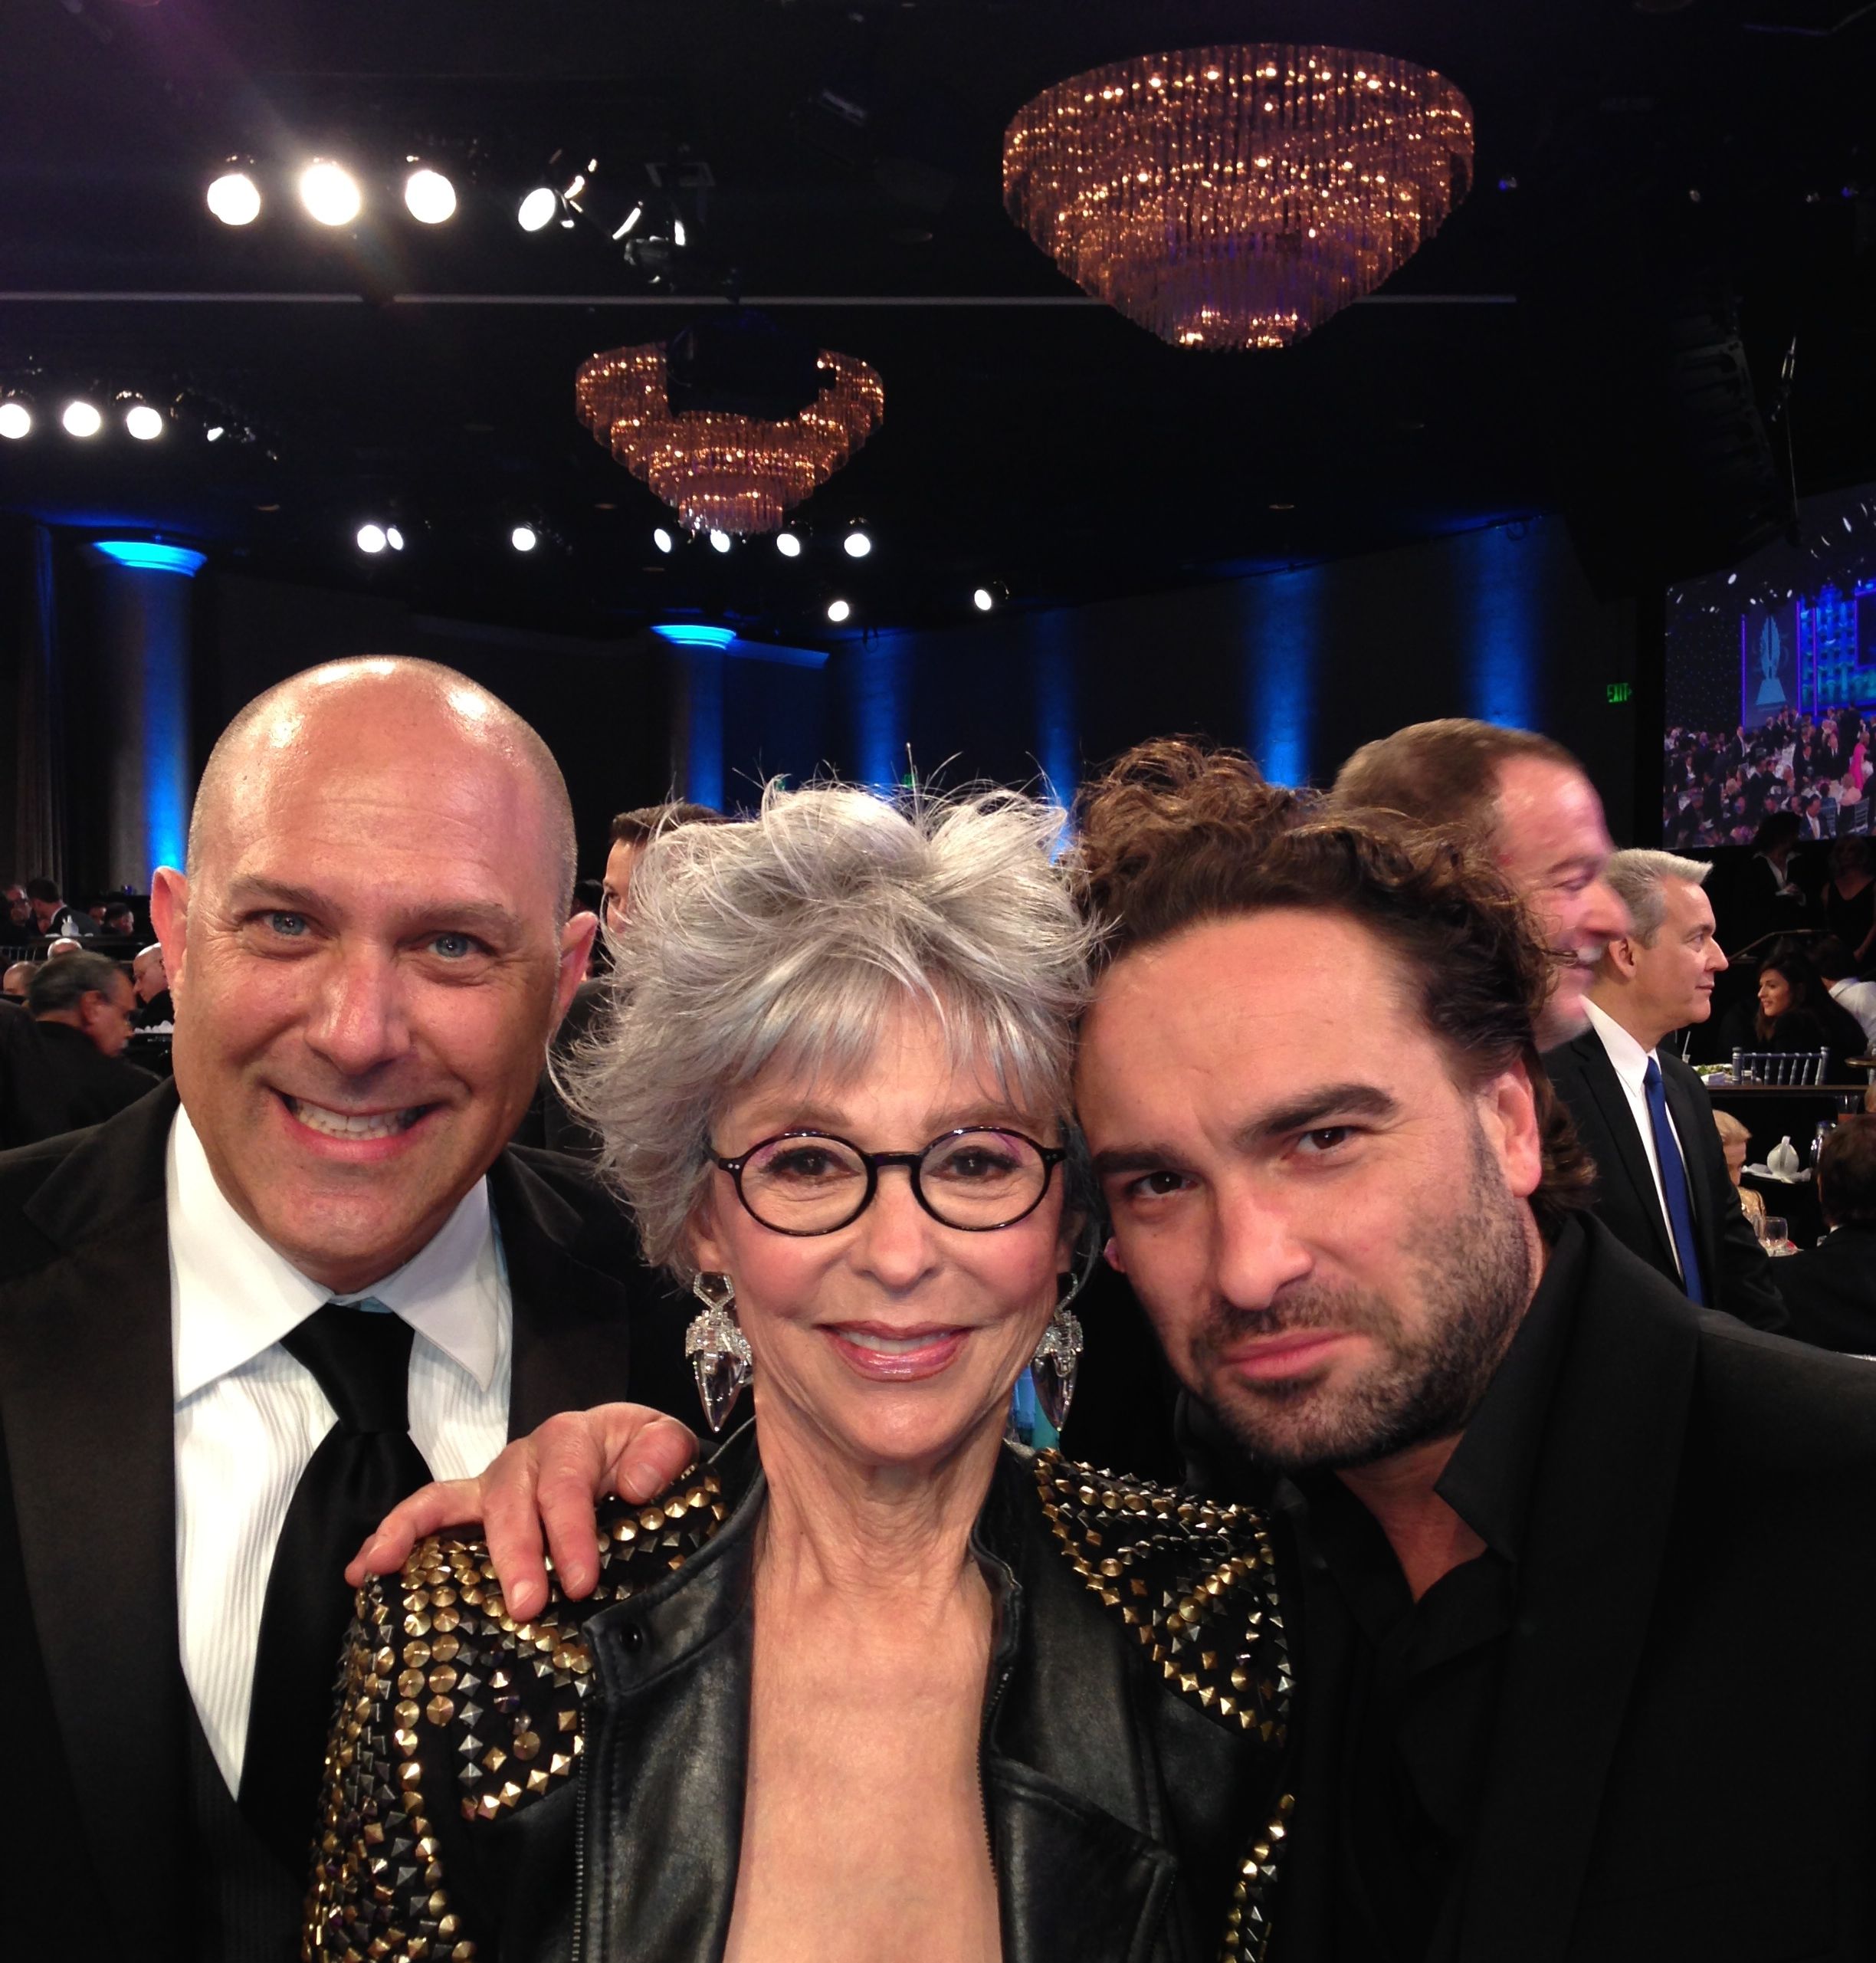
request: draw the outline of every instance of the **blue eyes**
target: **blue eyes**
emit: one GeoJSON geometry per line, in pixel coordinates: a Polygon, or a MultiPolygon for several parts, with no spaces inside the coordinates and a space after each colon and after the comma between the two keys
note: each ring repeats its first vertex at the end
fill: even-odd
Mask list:
{"type": "Polygon", "coordinates": [[[303,916],[285,912],[271,912],[265,917],[272,931],[283,937],[300,937],[307,932],[307,924],[303,916]]]}
{"type": "MultiPolygon", "coordinates": [[[[434,934],[422,944],[424,949],[449,964],[463,963],[484,950],[482,944],[468,933],[447,930],[434,934]]],[[[269,910],[257,916],[269,937],[282,940],[300,940],[311,937],[313,926],[306,916],[282,910],[269,910]]]]}
{"type": "Polygon", "coordinates": [[[454,961],[466,959],[476,951],[477,944],[467,935],[458,933],[445,933],[435,936],[429,944],[431,948],[448,960],[454,961]]]}

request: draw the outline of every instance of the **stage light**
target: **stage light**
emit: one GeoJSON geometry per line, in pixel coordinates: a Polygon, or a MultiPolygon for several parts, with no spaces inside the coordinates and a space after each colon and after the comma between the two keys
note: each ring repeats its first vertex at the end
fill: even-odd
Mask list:
{"type": "Polygon", "coordinates": [[[199,551],[166,543],[139,540],[93,540],[93,548],[103,556],[134,570],[172,573],[192,577],[206,562],[206,556],[199,551]]]}
{"type": "Polygon", "coordinates": [[[524,553],[532,552],[539,543],[538,536],[533,527],[525,524],[518,524],[512,529],[510,537],[510,545],[516,552],[524,553]]]}
{"type": "Polygon", "coordinates": [[[89,438],[96,435],[103,426],[103,417],[97,408],[88,401],[79,399],[68,403],[62,412],[61,422],[67,432],[75,438],[89,438]]]}
{"type": "Polygon", "coordinates": [[[712,530],[709,533],[709,542],[713,549],[720,553],[726,553],[731,550],[732,540],[729,534],[720,530],[712,530]]]}
{"type": "Polygon", "coordinates": [[[368,523],[359,527],[356,535],[356,543],[361,552],[374,556],[382,553],[387,548],[388,539],[385,530],[376,524],[368,523]]]}
{"type": "Polygon", "coordinates": [[[404,195],[407,209],[418,222],[429,226],[445,222],[454,215],[457,207],[457,195],[450,178],[432,169],[422,166],[412,171],[405,181],[404,195]]]}
{"type": "Polygon", "coordinates": [[[851,609],[850,604],[845,599],[836,598],[830,602],[826,609],[826,616],[830,622],[837,624],[844,623],[851,617],[851,609]]]}
{"type": "Polygon", "coordinates": [[[981,586],[973,590],[972,604],[978,611],[987,612],[992,610],[995,604],[994,596],[989,589],[981,586]]]}
{"type": "Polygon", "coordinates": [[[206,202],[210,212],[221,222],[231,227],[243,227],[255,221],[262,207],[260,191],[253,179],[245,171],[227,171],[214,179],[206,190],[206,202]]]}
{"type": "Polygon", "coordinates": [[[205,432],[205,441],[210,443],[218,442],[226,435],[225,426],[218,424],[209,426],[205,432]]]}
{"type": "Polygon", "coordinates": [[[392,550],[401,553],[405,548],[405,539],[401,530],[395,525],[389,525],[384,528],[385,540],[392,550]]]}
{"type": "Polygon", "coordinates": [[[800,557],[802,550],[802,540],[798,535],[786,531],[777,533],[776,542],[778,552],[784,557],[792,560],[800,557]]]}
{"type": "Polygon", "coordinates": [[[679,249],[686,248],[687,243],[686,231],[681,218],[674,218],[673,224],[673,243],[679,249]]]}
{"type": "Polygon", "coordinates": [[[165,433],[167,425],[166,419],[159,410],[148,404],[137,402],[129,408],[123,420],[129,435],[140,442],[149,442],[159,438],[165,433]]]}
{"type": "Polygon", "coordinates": [[[848,533],[843,541],[843,548],[848,556],[856,560],[865,558],[872,549],[872,540],[864,530],[857,529],[848,533]]]}
{"type": "Polygon", "coordinates": [[[543,185],[531,190],[524,195],[517,208],[517,221],[523,231],[533,233],[547,227],[558,211],[559,202],[557,192],[543,185]]]}
{"type": "Polygon", "coordinates": [[[641,202],[633,205],[618,227],[612,235],[612,240],[615,242],[628,236],[636,227],[644,215],[644,206],[641,202]]]}
{"type": "Polygon", "coordinates": [[[32,427],[33,418],[25,405],[17,401],[9,400],[0,404],[0,438],[17,441],[29,434],[32,427]]]}
{"type": "Polygon", "coordinates": [[[316,159],[300,173],[298,186],[302,204],[311,218],[324,226],[335,227],[349,224],[359,215],[363,201],[356,181],[342,166],[329,160],[316,159]]]}
{"type": "Polygon", "coordinates": [[[654,623],[651,631],[667,642],[681,647],[706,648],[720,652],[729,648],[736,639],[735,629],[726,626],[694,622],[654,623]]]}
{"type": "Polygon", "coordinates": [[[667,529],[660,527],[654,529],[652,537],[654,545],[660,553],[668,554],[673,551],[674,541],[672,535],[667,529]]]}

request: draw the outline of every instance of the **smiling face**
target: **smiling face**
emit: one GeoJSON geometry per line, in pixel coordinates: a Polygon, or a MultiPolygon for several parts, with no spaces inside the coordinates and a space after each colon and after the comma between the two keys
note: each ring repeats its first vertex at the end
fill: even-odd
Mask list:
{"type": "Polygon", "coordinates": [[[578,982],[595,924],[589,914],[563,924],[548,796],[539,779],[487,724],[487,698],[443,691],[433,680],[355,673],[349,680],[290,693],[203,796],[192,835],[191,876],[159,870],[152,904],[179,1013],[173,1063],[178,1088],[221,1189],[244,1219],[301,1271],[337,1291],[367,1287],[418,1252],[494,1159],[530,1101],[551,1031],[578,982]]]}
{"type": "Polygon", "coordinates": [[[1337,914],[1277,909],[1199,926],[1122,957],[1100,983],[1077,1064],[1077,1105],[1110,1213],[1116,1252],[1180,1378],[1254,1456],[1286,1467],[1366,1464],[1462,1429],[1527,1305],[1542,1252],[1527,1198],[1540,1181],[1540,1150],[1530,1082],[1519,1067],[1475,1088],[1455,1083],[1445,1055],[1422,1023],[1393,957],[1366,929],[1337,914]]]}
{"type": "Polygon", "coordinates": [[[1628,926],[1626,908],[1602,875],[1614,849],[1597,793],[1579,770],[1546,758],[1516,755],[1500,764],[1493,845],[1500,866],[1536,915],[1543,941],[1558,966],[1538,1039],[1543,1049],[1579,1033],[1587,1022],[1584,1006],[1599,960],[1609,940],[1628,926]]]}
{"type": "Polygon", "coordinates": [[[1763,970],[1758,980],[1757,993],[1762,1016],[1768,1023],[1776,1020],[1792,1008],[1794,993],[1789,979],[1779,970],[1768,967],[1763,970]]]}
{"type": "MultiPolygon", "coordinates": [[[[797,1238],[763,1226],[744,1209],[730,1174],[713,1170],[694,1219],[690,1252],[700,1269],[728,1274],[736,1288],[737,1318],[753,1351],[757,1408],[764,1427],[815,1440],[850,1463],[865,1467],[930,1466],[1001,1437],[1010,1390],[1047,1326],[1067,1252],[1062,1244],[1062,1183],[1057,1171],[1039,1206],[1014,1224],[982,1233],[943,1226],[917,1202],[904,1168],[883,1169],[873,1203],[850,1226],[825,1235],[797,1238]]],[[[869,1152],[914,1151],[959,1127],[1007,1128],[1049,1145],[1060,1142],[1053,1114],[1012,1107],[990,1074],[956,1067],[930,1008],[907,1002],[886,1015],[871,1061],[851,1082],[812,1082],[785,1068],[771,1068],[725,1103],[712,1128],[713,1147],[731,1157],[783,1132],[803,1128],[836,1134],[869,1152]]]]}

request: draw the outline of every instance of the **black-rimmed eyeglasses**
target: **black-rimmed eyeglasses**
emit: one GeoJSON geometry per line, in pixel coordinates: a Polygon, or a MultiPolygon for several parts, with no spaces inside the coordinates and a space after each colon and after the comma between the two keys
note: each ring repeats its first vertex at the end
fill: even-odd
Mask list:
{"type": "Polygon", "coordinates": [[[759,1223],[778,1233],[806,1237],[836,1232],[856,1221],[875,1197],[881,1170],[897,1165],[907,1168],[913,1195],[927,1213],[942,1224],[966,1231],[989,1231],[1013,1225],[1035,1210],[1045,1197],[1054,1167],[1068,1156],[1064,1148],[1044,1146],[1019,1133],[999,1129],[963,1128],[943,1134],[917,1151],[868,1153],[838,1136],[813,1131],[790,1131],[766,1139],[736,1158],[710,1152],[714,1164],[732,1177],[743,1207],[759,1223]]]}

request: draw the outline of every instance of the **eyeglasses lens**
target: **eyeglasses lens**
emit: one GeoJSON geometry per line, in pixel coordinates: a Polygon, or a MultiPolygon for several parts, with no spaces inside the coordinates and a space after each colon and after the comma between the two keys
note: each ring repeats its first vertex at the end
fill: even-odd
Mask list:
{"type": "MultiPolygon", "coordinates": [[[[980,1130],[936,1141],[922,1155],[917,1168],[920,1189],[928,1210],[943,1223],[963,1229],[982,1229],[1008,1224],[1034,1208],[1047,1184],[1048,1164],[1028,1141],[1007,1133],[980,1130]]],[[[811,1136],[778,1139],[761,1147],[745,1163],[740,1185],[745,1205],[760,1223],[777,1230],[803,1234],[831,1231],[855,1219],[866,1203],[867,1164],[857,1150],[838,1138],[811,1136]]]]}

